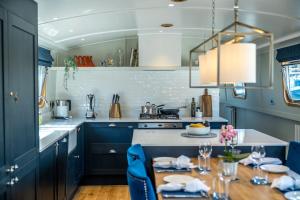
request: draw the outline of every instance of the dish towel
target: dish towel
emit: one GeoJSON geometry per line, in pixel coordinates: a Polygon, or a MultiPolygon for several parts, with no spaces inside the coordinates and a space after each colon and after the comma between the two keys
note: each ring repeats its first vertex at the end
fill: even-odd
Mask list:
{"type": "Polygon", "coordinates": [[[153,167],[164,168],[174,168],[178,169],[189,168],[193,167],[193,163],[191,163],[191,159],[189,157],[182,155],[180,156],[176,159],[175,159],[170,162],[155,162],[153,165],[153,167]]]}
{"type": "Polygon", "coordinates": [[[296,179],[290,176],[285,175],[278,178],[274,179],[271,185],[271,188],[277,188],[282,191],[288,190],[291,189],[291,190],[300,189],[300,179],[296,179]]]}
{"type": "MultiPolygon", "coordinates": [[[[274,164],[278,165],[282,164],[282,161],[280,159],[276,158],[269,157],[265,157],[261,159],[261,161],[260,165],[269,164],[274,164]]],[[[246,165],[257,164],[255,160],[253,159],[251,155],[248,156],[248,157],[241,160],[238,162],[244,165],[246,165]]]]}
{"type": "Polygon", "coordinates": [[[183,184],[174,183],[170,183],[164,184],[158,186],[157,191],[159,193],[163,191],[178,191],[183,190],[186,192],[195,192],[202,191],[207,192],[211,189],[200,180],[196,178],[188,182],[187,183],[185,187],[183,184]]]}

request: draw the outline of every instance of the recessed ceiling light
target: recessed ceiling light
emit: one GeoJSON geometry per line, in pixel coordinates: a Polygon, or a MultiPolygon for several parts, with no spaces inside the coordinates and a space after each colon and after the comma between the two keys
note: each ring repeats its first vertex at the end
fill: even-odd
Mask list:
{"type": "Polygon", "coordinates": [[[160,25],[162,26],[160,27],[169,28],[174,26],[174,25],[170,23],[164,23],[160,25]]]}
{"type": "Polygon", "coordinates": [[[170,7],[174,7],[176,5],[172,3],[171,3],[167,5],[170,7]]]}
{"type": "Polygon", "coordinates": [[[55,20],[58,20],[60,18],[57,17],[55,17],[51,19],[55,20]]]}
{"type": "Polygon", "coordinates": [[[85,41],[85,38],[81,38],[81,41],[85,41]]]}
{"type": "Polygon", "coordinates": [[[73,29],[69,29],[70,34],[71,33],[74,32],[73,29]]]}
{"type": "Polygon", "coordinates": [[[162,30],[158,31],[161,33],[164,31],[162,30]]]}

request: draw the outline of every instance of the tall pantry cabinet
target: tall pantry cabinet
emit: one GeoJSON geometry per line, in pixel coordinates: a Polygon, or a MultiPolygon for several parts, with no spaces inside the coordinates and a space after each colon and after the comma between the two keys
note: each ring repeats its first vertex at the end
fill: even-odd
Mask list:
{"type": "Polygon", "coordinates": [[[37,192],[36,192],[38,177],[38,128],[37,115],[38,111],[37,102],[38,97],[37,84],[37,5],[35,1],[31,0],[0,0],[0,200],[22,200],[20,199],[32,200],[37,199],[37,192]]]}

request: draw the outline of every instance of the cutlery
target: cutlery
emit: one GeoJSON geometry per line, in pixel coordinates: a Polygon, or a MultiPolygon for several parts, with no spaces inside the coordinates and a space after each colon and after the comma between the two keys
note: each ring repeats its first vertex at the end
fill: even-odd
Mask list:
{"type": "Polygon", "coordinates": [[[113,95],[112,104],[116,103],[115,102],[115,99],[116,95],[114,93],[113,95]]]}
{"type": "Polygon", "coordinates": [[[179,172],[191,172],[191,169],[156,169],[155,172],[159,173],[168,172],[172,173],[179,172]]]}

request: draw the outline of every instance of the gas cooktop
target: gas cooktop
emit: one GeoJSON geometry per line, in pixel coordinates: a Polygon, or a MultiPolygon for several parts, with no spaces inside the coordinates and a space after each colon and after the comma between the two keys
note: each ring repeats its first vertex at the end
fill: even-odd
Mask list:
{"type": "Polygon", "coordinates": [[[144,120],[159,119],[166,120],[170,119],[175,120],[179,120],[179,118],[180,120],[179,115],[169,115],[159,114],[155,115],[147,114],[140,114],[140,119],[144,120]]]}

